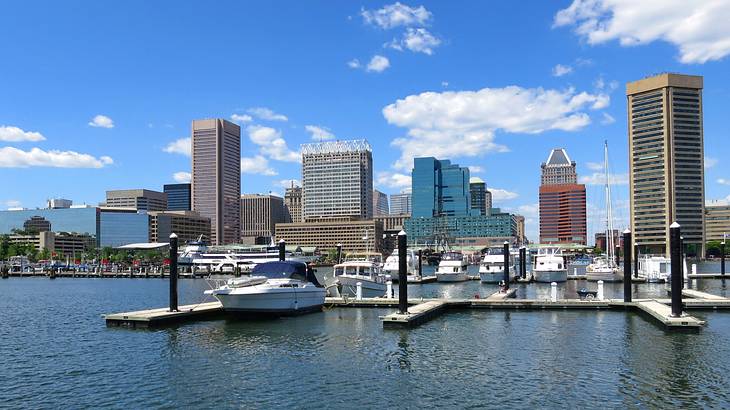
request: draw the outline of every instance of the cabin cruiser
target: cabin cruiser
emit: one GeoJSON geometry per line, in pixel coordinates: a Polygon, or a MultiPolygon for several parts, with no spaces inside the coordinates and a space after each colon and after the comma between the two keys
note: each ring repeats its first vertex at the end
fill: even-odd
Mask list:
{"type": "Polygon", "coordinates": [[[567,282],[567,268],[563,257],[556,253],[552,253],[552,254],[538,255],[532,271],[534,281],[542,283],[563,282],[567,282]]]}
{"type": "Polygon", "coordinates": [[[212,295],[221,302],[224,311],[229,312],[282,315],[288,315],[321,310],[325,299],[325,289],[318,281],[312,269],[302,262],[294,261],[277,261],[257,264],[253,269],[250,276],[246,277],[229,279],[219,286],[203,293],[212,295]]]}
{"type": "Polygon", "coordinates": [[[468,264],[466,260],[461,252],[450,251],[443,253],[435,275],[438,282],[459,282],[468,280],[467,268],[468,264]]]}
{"type": "MultiPolygon", "coordinates": [[[[504,255],[500,254],[485,254],[480,264],[479,271],[481,283],[499,283],[504,281],[504,255]]],[[[515,279],[514,258],[510,254],[509,259],[508,278],[510,282],[515,279]]]]}
{"type": "Polygon", "coordinates": [[[361,283],[362,297],[381,297],[385,295],[387,287],[385,276],[376,262],[365,260],[349,260],[334,266],[334,283],[340,296],[344,296],[357,297],[357,283],[361,283]]]}
{"type": "Polygon", "coordinates": [[[671,259],[661,256],[655,256],[645,255],[638,259],[638,276],[650,283],[660,283],[669,282],[671,275],[671,259]]]}
{"type": "Polygon", "coordinates": [[[354,252],[346,255],[344,261],[362,261],[371,262],[378,266],[379,268],[383,268],[384,265],[383,256],[382,254],[375,252],[354,252]]]}
{"type": "MultiPolygon", "coordinates": [[[[223,248],[210,248],[200,241],[195,241],[187,244],[183,251],[180,254],[178,262],[181,266],[190,266],[195,269],[213,272],[234,273],[238,267],[242,273],[250,273],[258,263],[274,262],[279,260],[279,251],[278,246],[273,245],[256,247],[227,249],[223,248]]],[[[293,256],[292,252],[286,251],[286,259],[296,261],[305,262],[301,258],[293,256]]]]}
{"type": "Polygon", "coordinates": [[[623,280],[623,273],[616,265],[613,257],[606,258],[596,258],[593,263],[592,263],[586,267],[586,279],[590,281],[619,282],[623,280]]]}
{"type": "MultiPolygon", "coordinates": [[[[418,271],[418,256],[412,249],[407,249],[406,260],[406,277],[408,282],[418,282],[421,278],[418,271]]],[[[393,282],[397,282],[399,279],[399,258],[398,249],[395,249],[391,255],[386,259],[383,270],[385,274],[390,275],[393,282]]]]}

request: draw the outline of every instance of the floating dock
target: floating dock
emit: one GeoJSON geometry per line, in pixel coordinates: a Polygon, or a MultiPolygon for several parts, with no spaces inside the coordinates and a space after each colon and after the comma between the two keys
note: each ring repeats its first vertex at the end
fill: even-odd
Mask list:
{"type": "Polygon", "coordinates": [[[390,327],[413,327],[425,322],[438,315],[446,308],[448,303],[443,300],[434,300],[407,307],[407,313],[402,313],[398,312],[383,316],[380,317],[385,328],[390,327]]]}
{"type": "Polygon", "coordinates": [[[642,311],[648,314],[657,320],[668,329],[699,330],[705,323],[705,322],[688,315],[686,313],[679,317],[672,316],[670,307],[655,300],[644,301],[636,302],[635,306],[642,311]]]}
{"type": "Polygon", "coordinates": [[[162,308],[138,311],[110,314],[104,316],[107,326],[112,327],[147,328],[157,327],[182,322],[220,317],[224,312],[220,303],[214,302],[191,305],[180,306],[178,311],[172,312],[167,308],[162,308]]]}

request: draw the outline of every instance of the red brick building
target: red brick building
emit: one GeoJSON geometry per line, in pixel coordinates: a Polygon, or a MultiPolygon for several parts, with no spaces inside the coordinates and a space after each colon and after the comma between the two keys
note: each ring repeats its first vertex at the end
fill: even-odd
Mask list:
{"type": "Polygon", "coordinates": [[[539,192],[540,244],[587,244],[587,235],[586,192],[585,185],[577,184],[576,163],[570,160],[564,149],[554,149],[551,153],[547,162],[542,164],[541,184],[539,192]]]}

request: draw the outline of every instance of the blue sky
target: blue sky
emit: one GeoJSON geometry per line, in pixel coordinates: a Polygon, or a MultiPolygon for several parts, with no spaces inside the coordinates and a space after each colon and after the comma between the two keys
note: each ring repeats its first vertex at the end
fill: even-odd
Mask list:
{"type": "MultiPolygon", "coordinates": [[[[93,204],[103,200],[105,189],[138,188],[159,189],[190,171],[190,159],[183,151],[192,119],[211,117],[233,118],[242,125],[243,192],[283,192],[282,181],[300,178],[298,146],[318,138],[366,138],[372,144],[377,188],[392,194],[409,185],[409,164],[413,155],[433,155],[470,166],[495,191],[496,205],[527,215],[528,235],[536,240],[539,167],[553,147],[566,147],[585,183],[599,183],[594,164],[602,160],[602,140],[609,140],[612,172],[616,175],[616,212],[619,219],[627,219],[627,152],[625,82],[666,71],[703,75],[707,200],[730,197],[727,102],[730,98],[730,47],[730,5],[705,2],[634,2],[623,0],[586,0],[574,2],[462,2],[455,8],[451,2],[243,2],[139,1],[113,2],[73,1],[7,1],[0,3],[0,47],[4,57],[0,67],[0,170],[3,182],[0,206],[42,207],[46,198],[58,196],[93,204]]],[[[589,231],[600,230],[601,186],[588,185],[589,231]]]]}

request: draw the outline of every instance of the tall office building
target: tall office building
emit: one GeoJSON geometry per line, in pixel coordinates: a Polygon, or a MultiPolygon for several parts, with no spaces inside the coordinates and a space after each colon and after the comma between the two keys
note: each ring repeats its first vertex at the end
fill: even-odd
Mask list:
{"type": "Polygon", "coordinates": [[[194,241],[200,238],[205,242],[209,242],[210,228],[210,218],[202,217],[196,212],[192,211],[179,210],[173,211],[149,212],[149,242],[169,242],[169,236],[174,232],[178,237],[179,243],[183,244],[189,241],[194,241]]]}
{"type": "Polygon", "coordinates": [[[702,97],[703,77],[666,73],[629,83],[626,87],[628,115],[630,211],[631,229],[642,253],[669,253],[669,226],[675,221],[680,224],[686,250],[690,253],[704,254],[705,235],[704,218],[704,178],[702,97]]]}
{"type": "Polygon", "coordinates": [[[114,190],[106,191],[106,202],[105,206],[111,208],[132,208],[143,211],[163,211],[167,209],[167,195],[162,192],[154,191],[143,189],[131,189],[127,190],[114,190]]]}
{"type": "Polygon", "coordinates": [[[491,215],[491,210],[493,207],[493,203],[492,192],[487,189],[485,193],[485,202],[486,214],[487,216],[491,215]]]}
{"type": "Polygon", "coordinates": [[[293,185],[285,190],[284,203],[288,217],[287,222],[291,222],[296,223],[303,222],[302,211],[302,188],[293,185]]]}
{"type": "Polygon", "coordinates": [[[366,140],[352,140],[350,141],[329,141],[302,145],[303,218],[306,222],[325,219],[334,220],[348,220],[373,219],[373,184],[372,149],[366,140]]]}
{"type": "Polygon", "coordinates": [[[448,160],[438,160],[432,157],[414,158],[414,167],[412,173],[412,186],[413,204],[412,214],[413,218],[426,217],[424,218],[447,216],[466,216],[479,215],[479,211],[471,209],[470,178],[469,169],[452,163],[448,160]]]}
{"type": "Polygon", "coordinates": [[[191,183],[179,183],[177,184],[166,184],[163,186],[163,190],[167,195],[168,205],[167,209],[171,211],[186,211],[191,210],[191,183]]]}
{"type": "MultiPolygon", "coordinates": [[[[469,181],[470,188],[471,204],[471,209],[479,211],[479,215],[488,215],[487,206],[487,193],[486,184],[481,178],[475,177],[471,177],[469,181]]],[[[491,199],[491,193],[490,196],[491,199]]],[[[491,209],[491,203],[490,206],[491,209]]]]}
{"type": "Polygon", "coordinates": [[[245,194],[241,196],[241,222],[242,230],[241,232],[242,242],[248,244],[268,244],[275,235],[275,225],[278,223],[284,223],[288,221],[283,198],[273,195],[251,194],[245,194]]]}
{"type": "Polygon", "coordinates": [[[713,201],[709,201],[705,206],[705,214],[706,236],[706,241],[718,241],[727,240],[725,235],[730,235],[730,201],[726,200],[717,200],[713,201]]]}
{"type": "Polygon", "coordinates": [[[587,235],[586,192],[585,185],[577,183],[576,163],[570,159],[566,151],[558,148],[551,151],[547,161],[541,165],[541,184],[539,190],[540,243],[549,244],[587,244],[587,235]]]}
{"type": "Polygon", "coordinates": [[[373,196],[374,216],[382,216],[389,215],[388,195],[379,191],[374,189],[373,192],[373,196]]]}
{"type": "Polygon", "coordinates": [[[218,245],[236,243],[240,241],[241,226],[240,219],[240,192],[241,188],[240,165],[240,126],[222,119],[206,119],[192,121],[192,165],[191,194],[192,210],[197,211],[201,216],[211,218],[211,244],[218,245]]]}
{"type": "Polygon", "coordinates": [[[390,215],[410,215],[412,211],[412,197],[411,192],[402,192],[398,194],[390,194],[390,215]]]}

